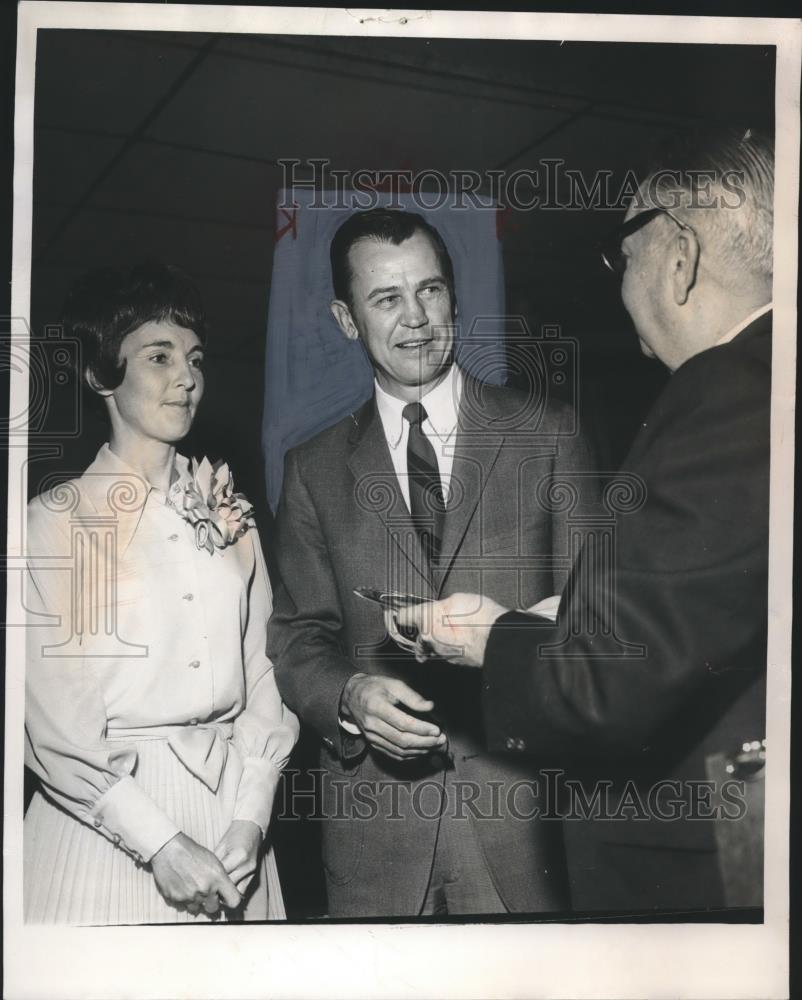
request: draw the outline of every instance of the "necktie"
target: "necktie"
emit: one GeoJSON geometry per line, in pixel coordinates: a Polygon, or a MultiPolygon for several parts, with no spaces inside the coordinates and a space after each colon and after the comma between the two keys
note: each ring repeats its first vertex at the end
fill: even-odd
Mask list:
{"type": "Polygon", "coordinates": [[[407,466],[410,500],[410,513],[426,554],[430,560],[437,558],[442,537],[445,513],[445,503],[436,455],[433,446],[423,432],[421,425],[427,418],[426,410],[420,402],[406,404],[402,416],[410,424],[407,451],[407,466]]]}

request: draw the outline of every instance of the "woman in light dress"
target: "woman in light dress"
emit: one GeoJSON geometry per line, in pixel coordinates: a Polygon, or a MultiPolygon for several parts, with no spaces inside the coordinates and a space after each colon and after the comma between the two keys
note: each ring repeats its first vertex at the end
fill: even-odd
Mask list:
{"type": "Polygon", "coordinates": [[[272,595],[250,503],[234,490],[228,467],[187,461],[175,448],[189,431],[203,393],[204,315],[195,286],[177,269],[152,262],[124,275],[98,271],[76,286],[68,300],[66,326],[81,342],[85,380],[104,402],[110,425],[109,439],[82,476],[42,493],[29,504],[27,528],[29,629],[26,669],[26,763],[40,780],[24,821],[24,907],[26,921],[83,924],[151,923],[219,919],[282,919],[285,915],[273,852],[265,843],[277,782],[298,735],[298,719],[281,703],[264,643],[272,595]]]}

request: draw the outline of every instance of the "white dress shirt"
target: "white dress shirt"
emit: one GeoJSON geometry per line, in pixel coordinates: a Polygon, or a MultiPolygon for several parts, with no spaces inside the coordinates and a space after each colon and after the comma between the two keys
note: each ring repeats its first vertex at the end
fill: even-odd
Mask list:
{"type": "MultiPolygon", "coordinates": [[[[423,433],[432,445],[437,459],[444,495],[448,503],[460,403],[463,386],[463,376],[457,365],[452,365],[443,380],[420,400],[427,413],[427,419],[422,422],[421,427],[423,433]]],[[[407,403],[389,394],[376,382],[375,387],[376,403],[396,475],[407,507],[410,510],[410,501],[407,462],[407,446],[409,434],[409,423],[402,415],[407,403]]]]}

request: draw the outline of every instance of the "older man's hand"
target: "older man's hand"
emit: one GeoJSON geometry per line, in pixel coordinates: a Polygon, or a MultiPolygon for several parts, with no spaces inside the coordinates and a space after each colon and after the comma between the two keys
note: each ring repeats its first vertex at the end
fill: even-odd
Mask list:
{"type": "Polygon", "coordinates": [[[457,664],[481,668],[491,628],[497,619],[508,610],[493,600],[481,595],[457,593],[441,601],[410,606],[393,612],[398,625],[417,628],[419,634],[416,646],[416,658],[421,662],[433,655],[447,659],[457,664]]]}

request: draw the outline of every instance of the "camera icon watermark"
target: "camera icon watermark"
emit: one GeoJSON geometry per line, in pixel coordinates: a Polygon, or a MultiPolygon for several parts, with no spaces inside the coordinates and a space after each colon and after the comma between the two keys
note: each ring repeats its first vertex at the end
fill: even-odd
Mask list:
{"type": "Polygon", "coordinates": [[[81,377],[82,365],[82,349],[79,339],[66,335],[61,325],[47,325],[42,336],[34,336],[26,319],[17,317],[6,319],[0,326],[0,363],[9,373],[12,384],[27,383],[27,393],[12,393],[9,413],[0,415],[0,425],[7,436],[11,446],[48,441],[56,442],[76,438],[81,434],[83,423],[81,377]]]}
{"type": "Polygon", "coordinates": [[[545,325],[533,334],[523,316],[477,316],[457,346],[457,358],[460,366],[474,377],[465,384],[461,405],[463,424],[468,434],[475,435],[479,427],[488,427],[484,433],[502,434],[507,438],[520,439],[541,435],[545,432],[544,421],[552,410],[555,399],[559,399],[564,420],[556,427],[551,421],[547,434],[554,437],[573,437],[578,433],[580,424],[579,345],[576,339],[566,335],[558,324],[545,325]],[[520,405],[488,426],[486,420],[486,386],[497,384],[499,371],[520,391],[520,405]]]}

